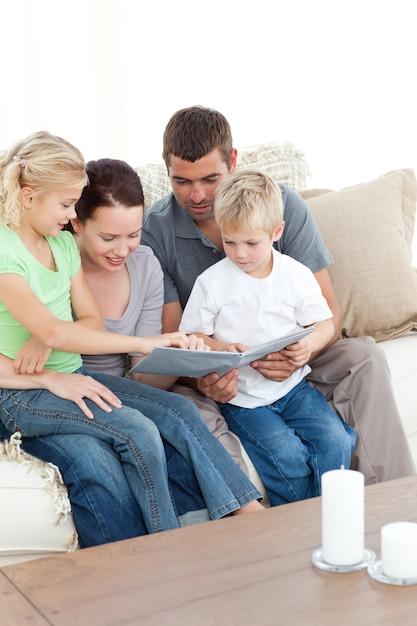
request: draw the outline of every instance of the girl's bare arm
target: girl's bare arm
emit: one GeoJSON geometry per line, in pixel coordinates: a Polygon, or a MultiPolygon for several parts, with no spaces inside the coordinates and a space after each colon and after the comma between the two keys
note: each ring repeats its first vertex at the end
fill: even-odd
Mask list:
{"type": "MultiPolygon", "coordinates": [[[[139,352],[146,355],[155,345],[188,348],[190,342],[184,333],[176,332],[154,337],[135,337],[111,333],[97,328],[98,320],[102,323],[94,298],[83,300],[83,295],[88,295],[88,289],[82,289],[82,295],[77,290],[83,284],[82,277],[77,274],[73,280],[72,290],[71,294],[74,298],[74,311],[79,322],[67,321],[58,318],[37,298],[24,278],[15,274],[0,274],[0,298],[13,316],[36,338],[44,344],[47,348],[82,354],[94,354],[139,352]]],[[[23,359],[16,359],[15,366],[20,373],[24,372],[22,363],[28,363],[23,359]]]]}

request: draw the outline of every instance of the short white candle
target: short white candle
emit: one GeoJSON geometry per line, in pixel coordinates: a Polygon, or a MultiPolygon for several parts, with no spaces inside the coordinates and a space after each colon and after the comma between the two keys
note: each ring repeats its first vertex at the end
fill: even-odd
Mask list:
{"type": "Polygon", "coordinates": [[[348,566],[362,562],[364,555],[364,475],[358,471],[343,469],[329,471],[323,474],[321,479],[322,491],[322,552],[323,560],[332,565],[348,566]]]}
{"type": "Polygon", "coordinates": [[[387,576],[398,579],[417,578],[417,524],[412,522],[395,522],[383,526],[381,530],[381,566],[383,573],[387,576]]]}

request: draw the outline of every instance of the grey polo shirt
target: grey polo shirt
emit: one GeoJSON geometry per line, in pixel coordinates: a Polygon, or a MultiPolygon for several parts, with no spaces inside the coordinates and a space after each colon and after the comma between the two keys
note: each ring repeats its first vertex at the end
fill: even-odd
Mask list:
{"type": "MultiPolygon", "coordinates": [[[[145,213],[141,240],[142,244],[150,246],[159,260],[164,274],[164,297],[165,303],[180,301],[183,309],[186,303],[197,276],[209,267],[225,256],[199,229],[171,193],[151,206],[145,213]]],[[[310,211],[306,204],[298,194],[284,185],[279,184],[283,197],[285,226],[281,239],[274,245],[280,252],[288,255],[307,265],[314,273],[334,262],[332,256],[326,248],[310,211]]]]}

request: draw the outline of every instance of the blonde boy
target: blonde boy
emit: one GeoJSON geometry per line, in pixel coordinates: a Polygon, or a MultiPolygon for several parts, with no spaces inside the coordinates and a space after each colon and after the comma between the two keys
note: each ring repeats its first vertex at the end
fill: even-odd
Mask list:
{"type": "Polygon", "coordinates": [[[280,238],[284,228],[281,190],[268,175],[256,170],[240,170],[223,179],[216,192],[214,207],[215,218],[220,230],[226,257],[198,276],[184,311],[180,327],[183,332],[203,334],[212,349],[242,351],[282,335],[290,334],[303,327],[315,325],[316,331],[282,351],[284,357],[297,364],[297,368],[291,376],[280,382],[268,380],[250,366],[240,370],[237,395],[227,403],[218,403],[230,429],[240,437],[261,477],[272,505],[320,495],[320,477],[323,472],[349,465],[356,438],[354,431],[331,410],[322,394],[304,379],[310,371],[308,363],[312,355],[324,348],[333,335],[332,315],[313,274],[307,267],[274,249],[272,244],[280,238]]]}

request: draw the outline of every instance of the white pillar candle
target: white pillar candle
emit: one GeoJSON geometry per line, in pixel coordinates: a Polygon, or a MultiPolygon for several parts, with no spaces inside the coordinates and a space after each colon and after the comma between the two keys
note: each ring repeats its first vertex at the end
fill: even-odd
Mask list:
{"type": "Polygon", "coordinates": [[[323,474],[321,479],[322,493],[322,555],[325,562],[333,565],[348,566],[362,562],[364,557],[364,475],[357,471],[349,470],[343,469],[329,471],[323,474]]]}
{"type": "Polygon", "coordinates": [[[417,524],[412,522],[395,522],[383,526],[381,530],[381,566],[383,573],[387,576],[398,579],[417,578],[417,524]]]}

